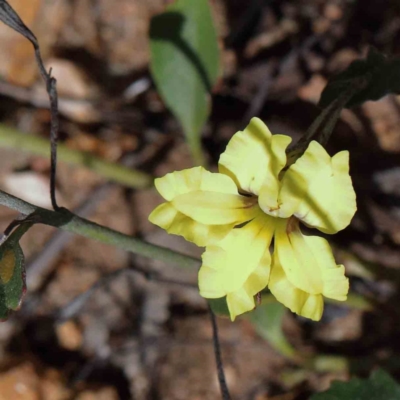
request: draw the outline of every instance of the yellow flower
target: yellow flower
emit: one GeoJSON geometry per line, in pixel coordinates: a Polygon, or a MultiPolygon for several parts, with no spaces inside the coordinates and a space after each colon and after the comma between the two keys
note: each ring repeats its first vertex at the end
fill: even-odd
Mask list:
{"type": "Polygon", "coordinates": [[[287,171],[283,171],[286,164],[286,149],[292,139],[284,135],[272,135],[261,120],[253,118],[245,130],[237,132],[232,138],[219,161],[219,173],[211,173],[200,167],[171,173],[155,181],[155,186],[166,202],[157,207],[149,216],[149,220],[172,234],[180,235],[198,245],[206,247],[199,273],[199,293],[206,298],[226,298],[232,321],[236,316],[255,308],[254,296],[268,286],[275,298],[295,313],[314,320],[320,320],[323,310],[323,296],[340,301],[346,300],[349,285],[342,265],[336,265],[330,246],[326,240],[317,236],[306,236],[301,231],[299,222],[328,234],[333,234],[348,226],[356,210],[356,199],[349,172],[349,156],[347,151],[342,151],[331,158],[319,143],[312,141],[303,155],[287,171]],[[273,241],[274,250],[271,257],[270,247],[273,241]]]}

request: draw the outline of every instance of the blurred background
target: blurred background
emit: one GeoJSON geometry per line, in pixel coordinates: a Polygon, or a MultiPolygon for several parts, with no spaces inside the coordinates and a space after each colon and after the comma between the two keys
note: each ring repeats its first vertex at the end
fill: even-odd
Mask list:
{"type": "MultiPolygon", "coordinates": [[[[195,272],[138,257],[87,239],[58,232],[46,226],[34,226],[21,241],[26,257],[28,291],[21,309],[0,325],[0,400],[220,399],[212,342],[212,333],[205,301],[198,294],[195,272]]],[[[351,173],[357,193],[359,210],[350,227],[330,239],[338,262],[344,264],[351,279],[351,295],[348,304],[327,304],[322,322],[313,324],[286,312],[275,319],[239,318],[234,324],[224,317],[218,319],[228,385],[234,398],[261,400],[300,400],[329,387],[331,380],[367,375],[380,365],[396,376],[400,373],[399,343],[400,325],[399,295],[400,271],[400,97],[392,95],[343,112],[328,146],[330,154],[346,148],[351,151],[351,173]]],[[[319,113],[317,103],[328,78],[346,68],[353,61],[365,55],[370,45],[387,54],[396,55],[400,52],[400,2],[390,0],[210,0],[220,48],[221,75],[213,91],[211,115],[201,135],[204,153],[213,170],[230,137],[255,115],[264,120],[272,132],[299,138],[319,113]]],[[[151,18],[164,11],[170,0],[8,0],[38,38],[46,65],[58,80],[61,145],[113,164],[121,164],[154,176],[193,166],[180,124],[165,107],[149,74],[149,26],[151,18]]],[[[0,23],[0,189],[43,207],[51,207],[48,192],[50,158],[37,155],[47,151],[47,142],[38,142],[39,151],[30,147],[32,137],[48,140],[50,119],[47,94],[38,72],[30,42],[0,23]],[[17,145],[9,138],[24,135],[17,145]]],[[[136,189],[107,179],[67,154],[58,164],[58,203],[110,228],[198,257],[202,251],[178,237],[169,236],[146,220],[150,211],[163,200],[152,188],[136,189]]],[[[0,205],[0,229],[4,229],[17,213],[0,205]]]]}

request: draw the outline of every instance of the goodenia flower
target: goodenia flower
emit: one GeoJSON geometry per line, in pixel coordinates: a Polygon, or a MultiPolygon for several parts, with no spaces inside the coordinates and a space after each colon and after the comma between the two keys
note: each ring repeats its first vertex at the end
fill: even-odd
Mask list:
{"type": "Polygon", "coordinates": [[[336,265],[330,246],[325,238],[304,235],[300,228],[300,222],[327,234],[333,234],[348,226],[356,210],[356,199],[349,172],[349,153],[343,150],[331,158],[319,143],[312,141],[303,155],[285,171],[287,147],[292,139],[284,135],[273,135],[260,119],[254,117],[245,130],[237,132],[230,141],[219,161],[219,173],[211,173],[200,167],[170,173],[163,177],[155,180],[155,186],[166,202],[157,207],[149,216],[149,220],[172,234],[180,235],[199,246],[205,246],[199,276],[200,294],[206,298],[217,298],[226,297],[231,319],[255,307],[254,296],[267,287],[276,298],[293,312],[313,320],[320,320],[323,310],[323,297],[342,301],[346,300],[349,284],[342,265],[336,265]],[[272,256],[270,248],[274,248],[272,256]]]}

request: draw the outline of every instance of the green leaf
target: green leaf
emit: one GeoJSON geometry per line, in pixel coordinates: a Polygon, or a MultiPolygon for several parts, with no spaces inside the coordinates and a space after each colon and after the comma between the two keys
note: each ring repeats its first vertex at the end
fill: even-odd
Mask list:
{"type": "Polygon", "coordinates": [[[19,243],[20,239],[35,222],[35,215],[31,214],[23,220],[14,221],[9,225],[16,228],[13,231],[0,245],[0,321],[7,319],[11,311],[19,309],[24,295],[26,291],[25,276],[25,264],[24,255],[19,243]]]}
{"type": "Polygon", "coordinates": [[[346,107],[350,108],[369,100],[377,100],[390,93],[400,93],[400,57],[386,57],[373,48],[369,52],[366,59],[354,61],[346,70],[329,80],[327,85],[321,95],[319,106],[325,108],[343,92],[353,85],[360,85],[360,90],[347,102],[346,107]]]}
{"type": "Polygon", "coordinates": [[[219,316],[227,316],[229,317],[230,315],[226,300],[226,297],[222,297],[224,298],[208,299],[207,300],[211,308],[214,313],[215,314],[219,316]]]}
{"type": "Polygon", "coordinates": [[[165,103],[181,123],[196,162],[201,164],[202,158],[200,139],[201,131],[208,117],[210,110],[210,92],[219,74],[219,53],[216,33],[213,23],[208,0],[178,0],[168,7],[166,12],[157,16],[152,19],[150,29],[151,69],[152,75],[158,90],[165,103]]]}
{"type": "Polygon", "coordinates": [[[325,392],[316,394],[311,397],[310,400],[379,400],[396,400],[400,399],[400,387],[395,380],[382,370],[378,370],[372,373],[370,379],[362,379],[354,378],[347,382],[333,382],[330,388],[325,392]]]}
{"type": "Polygon", "coordinates": [[[267,340],[272,346],[272,347],[283,355],[289,358],[293,358],[296,356],[296,352],[287,340],[282,329],[282,321],[284,316],[288,309],[280,303],[273,299],[271,295],[268,296],[263,296],[261,305],[257,306],[256,309],[249,314],[251,320],[258,334],[267,340]]]}
{"type": "Polygon", "coordinates": [[[17,310],[26,291],[25,278],[24,255],[18,241],[14,240],[15,236],[12,234],[0,247],[0,320],[4,320],[8,317],[11,310],[17,310]]]}

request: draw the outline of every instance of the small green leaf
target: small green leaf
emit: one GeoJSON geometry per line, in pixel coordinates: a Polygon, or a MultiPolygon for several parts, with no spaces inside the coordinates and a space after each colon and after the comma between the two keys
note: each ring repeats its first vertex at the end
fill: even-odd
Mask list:
{"type": "Polygon", "coordinates": [[[7,319],[11,311],[19,309],[24,295],[26,291],[25,276],[25,264],[24,255],[19,243],[19,241],[25,232],[35,223],[33,214],[20,221],[12,221],[17,222],[16,227],[13,231],[0,245],[0,321],[7,319]]]}
{"type": "Polygon", "coordinates": [[[230,315],[226,300],[226,296],[222,298],[212,299],[207,299],[208,302],[211,308],[214,313],[215,314],[219,316],[227,316],[229,317],[230,315]]]}
{"type": "Polygon", "coordinates": [[[272,346],[272,347],[283,355],[289,358],[295,358],[296,352],[287,340],[282,329],[282,321],[284,316],[287,311],[287,308],[273,299],[272,296],[263,296],[262,304],[256,307],[256,309],[249,314],[251,320],[258,334],[267,340],[272,346]]]}
{"type": "Polygon", "coordinates": [[[210,92],[219,74],[219,53],[216,33],[213,23],[208,0],[178,0],[168,7],[166,12],[153,18],[150,28],[151,72],[158,90],[165,103],[181,123],[196,162],[200,163],[202,156],[200,142],[200,134],[210,112],[210,92]]]}
{"type": "Polygon", "coordinates": [[[353,85],[360,85],[360,90],[347,102],[346,107],[350,108],[369,100],[377,100],[390,93],[400,93],[400,57],[386,57],[373,48],[369,52],[366,59],[354,61],[346,70],[330,79],[327,85],[321,95],[319,106],[325,108],[343,92],[353,85]]]}
{"type": "Polygon", "coordinates": [[[0,246],[0,320],[3,320],[7,318],[11,310],[17,310],[21,303],[21,301],[26,289],[25,282],[24,256],[21,248],[18,242],[13,240],[13,234],[0,246]]]}
{"type": "Polygon", "coordinates": [[[327,391],[313,395],[310,400],[374,400],[396,400],[400,399],[400,387],[392,377],[382,370],[378,370],[372,373],[370,379],[364,379],[354,378],[347,382],[333,382],[331,386],[327,391]]]}

